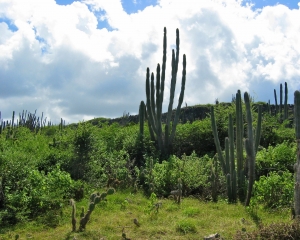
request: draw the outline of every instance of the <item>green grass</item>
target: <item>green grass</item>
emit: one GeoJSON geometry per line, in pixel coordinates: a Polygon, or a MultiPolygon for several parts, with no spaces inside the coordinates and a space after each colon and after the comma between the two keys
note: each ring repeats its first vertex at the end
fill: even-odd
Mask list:
{"type": "MultiPolygon", "coordinates": [[[[77,240],[86,239],[106,239],[113,240],[122,239],[122,231],[126,234],[127,238],[136,239],[201,239],[205,236],[215,233],[219,233],[224,239],[232,239],[233,235],[238,231],[252,231],[257,229],[259,223],[268,224],[278,222],[290,222],[290,216],[288,211],[281,211],[267,212],[259,208],[250,211],[240,204],[229,204],[224,201],[220,201],[217,203],[201,201],[195,198],[183,198],[181,205],[177,205],[173,200],[165,199],[158,199],[162,204],[158,211],[153,210],[149,211],[149,200],[141,193],[133,194],[128,191],[123,191],[107,197],[107,202],[99,203],[93,212],[84,232],[72,232],[71,217],[71,206],[66,206],[63,210],[59,219],[59,225],[55,228],[49,227],[45,224],[45,219],[41,222],[34,221],[17,225],[9,229],[0,229],[0,239],[15,239],[15,235],[19,234],[19,239],[58,239],[66,240],[76,238],[77,240]],[[136,226],[133,221],[135,218],[139,220],[140,226],[136,226]]],[[[88,200],[86,199],[76,203],[77,211],[77,226],[79,222],[79,217],[81,206],[87,208],[88,200]]],[[[49,216],[46,220],[48,220],[50,226],[52,220],[57,222],[57,216],[49,216]]]]}

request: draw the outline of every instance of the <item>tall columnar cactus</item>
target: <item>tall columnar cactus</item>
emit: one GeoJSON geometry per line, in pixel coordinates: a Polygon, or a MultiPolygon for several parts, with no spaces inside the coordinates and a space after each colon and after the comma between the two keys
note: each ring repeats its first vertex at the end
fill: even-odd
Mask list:
{"type": "Polygon", "coordinates": [[[294,198],[294,203],[295,217],[299,217],[300,215],[300,91],[295,91],[294,94],[294,120],[296,136],[297,148],[297,160],[294,166],[295,168],[295,179],[294,198]]]}
{"type": "Polygon", "coordinates": [[[253,187],[255,178],[255,162],[256,154],[258,149],[261,133],[262,106],[260,104],[258,107],[258,114],[257,125],[254,134],[253,126],[251,108],[249,95],[246,91],[244,94],[244,99],[246,108],[247,130],[247,137],[244,142],[245,148],[247,155],[248,178],[248,184],[247,195],[245,203],[245,206],[249,206],[253,187]]]}
{"type": "Polygon", "coordinates": [[[283,91],[282,84],[280,84],[280,99],[279,112],[281,116],[282,114],[282,110],[283,96],[283,91]]]}
{"type": "Polygon", "coordinates": [[[147,111],[148,123],[151,139],[157,143],[157,146],[160,151],[162,155],[168,155],[170,146],[174,138],[179,118],[181,106],[183,101],[185,87],[186,77],[186,57],[187,56],[183,55],[183,63],[182,78],[181,89],[177,107],[174,119],[171,125],[172,113],[174,98],[176,83],[179,59],[179,31],[180,30],[176,29],[176,57],[174,49],[172,52],[172,66],[171,77],[170,96],[166,122],[164,134],[163,135],[162,128],[162,107],[164,96],[165,73],[166,67],[166,53],[167,43],[166,32],[166,28],[164,28],[163,49],[163,57],[162,70],[159,63],[157,66],[156,73],[156,88],[154,82],[154,73],[151,74],[151,81],[150,78],[150,71],[147,67],[146,80],[146,107],[147,111]]]}
{"type": "Polygon", "coordinates": [[[275,104],[275,116],[278,112],[278,107],[277,96],[276,91],[274,88],[274,92],[275,104]]]}
{"type": "Polygon", "coordinates": [[[225,158],[223,154],[219,141],[213,106],[211,109],[211,123],[216,147],[221,166],[227,182],[227,191],[229,202],[237,202],[237,194],[241,202],[245,202],[245,197],[246,199],[246,205],[250,205],[247,201],[251,201],[250,200],[255,175],[255,156],[257,151],[261,133],[261,122],[262,108],[260,104],[258,107],[258,117],[256,129],[256,134],[254,134],[252,123],[252,116],[249,96],[247,92],[244,95],[247,117],[248,137],[245,141],[245,146],[247,154],[247,164],[244,164],[243,147],[243,120],[241,94],[239,90],[237,91],[236,98],[236,148],[234,149],[233,121],[231,115],[229,115],[228,136],[225,140],[225,158]],[[249,199],[246,196],[246,179],[245,177],[246,169],[249,169],[248,176],[249,183],[248,186],[247,195],[249,199]],[[235,167],[235,155],[236,159],[237,167],[235,167]]]}
{"type": "Polygon", "coordinates": [[[237,177],[238,195],[240,202],[244,202],[246,197],[245,180],[244,158],[243,153],[243,138],[244,132],[243,115],[242,106],[241,93],[239,89],[236,94],[236,149],[237,169],[237,177]]]}
{"type": "Polygon", "coordinates": [[[288,91],[287,82],[285,82],[285,91],[284,106],[284,118],[282,119],[287,120],[288,118],[288,91]]]}
{"type": "Polygon", "coordinates": [[[141,101],[141,103],[139,109],[139,116],[140,132],[141,136],[145,135],[144,134],[144,125],[145,109],[145,105],[144,101],[141,101]]]}

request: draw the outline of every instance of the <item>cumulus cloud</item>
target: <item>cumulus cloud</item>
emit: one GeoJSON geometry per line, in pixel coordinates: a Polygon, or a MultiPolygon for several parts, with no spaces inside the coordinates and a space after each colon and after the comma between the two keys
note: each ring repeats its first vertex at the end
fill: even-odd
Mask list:
{"type": "Polygon", "coordinates": [[[176,99],[179,94],[182,66],[182,54],[187,54],[187,81],[184,101],[189,105],[211,103],[217,98],[221,101],[230,101],[232,96],[237,90],[248,91],[258,100],[273,102],[273,88],[279,88],[280,83],[288,82],[289,90],[289,102],[293,101],[293,91],[299,89],[300,65],[300,9],[290,9],[284,5],[268,6],[261,9],[254,9],[253,5],[237,0],[186,1],[180,0],[161,0],[138,11],[129,14],[124,8],[121,0],[88,0],[76,1],[68,5],[59,5],[53,0],[30,0],[26,1],[10,0],[0,0],[0,92],[0,99],[2,118],[10,118],[12,111],[20,112],[24,109],[33,112],[37,109],[53,121],[58,122],[61,117],[68,122],[76,122],[96,117],[119,117],[125,111],[136,115],[140,100],[145,100],[145,76],[147,66],[154,72],[157,64],[162,62],[162,50],[163,26],[167,27],[168,48],[167,57],[167,76],[165,96],[165,111],[168,102],[171,65],[171,49],[175,47],[175,29],[180,28],[180,64],[176,92],[176,99]]]}

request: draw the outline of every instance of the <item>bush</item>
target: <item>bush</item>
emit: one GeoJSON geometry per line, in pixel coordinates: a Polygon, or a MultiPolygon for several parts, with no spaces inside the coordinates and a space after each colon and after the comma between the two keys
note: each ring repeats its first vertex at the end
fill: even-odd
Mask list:
{"type": "Polygon", "coordinates": [[[255,205],[260,204],[264,206],[264,208],[270,209],[281,208],[285,207],[290,208],[291,204],[293,200],[294,186],[294,182],[293,175],[287,171],[283,172],[271,172],[268,176],[264,176],[260,177],[259,181],[255,182],[254,187],[254,191],[253,196],[251,199],[251,206],[255,205]]]}
{"type": "Polygon", "coordinates": [[[60,170],[59,165],[57,168],[47,174],[47,175],[43,172],[26,168],[22,170],[23,177],[15,178],[11,178],[8,174],[5,178],[3,185],[5,200],[5,208],[0,211],[0,221],[4,224],[9,224],[14,223],[39,216],[50,211],[55,211],[59,209],[63,206],[65,198],[69,198],[74,196],[73,192],[76,185],[68,173],[60,170]]]}
{"type": "Polygon", "coordinates": [[[153,177],[154,191],[159,195],[168,196],[172,190],[178,189],[177,188],[179,177],[182,181],[183,195],[196,194],[203,194],[205,190],[209,188],[208,177],[210,172],[212,159],[207,156],[207,155],[201,158],[197,157],[196,153],[194,152],[189,156],[183,155],[181,160],[175,156],[171,156],[168,160],[161,163],[154,164],[153,173],[153,177]]]}
{"type": "Polygon", "coordinates": [[[266,175],[271,171],[275,171],[284,170],[288,169],[291,172],[293,172],[293,166],[296,161],[296,147],[295,143],[289,143],[286,141],[282,142],[284,143],[278,144],[274,147],[269,145],[268,149],[264,148],[257,153],[256,160],[257,170],[259,171],[259,175],[266,175]]]}

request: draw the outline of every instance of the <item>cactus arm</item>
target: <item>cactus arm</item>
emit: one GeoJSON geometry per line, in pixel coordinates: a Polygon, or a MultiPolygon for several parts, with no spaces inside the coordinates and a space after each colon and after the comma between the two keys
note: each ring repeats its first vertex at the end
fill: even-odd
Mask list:
{"type": "Polygon", "coordinates": [[[244,202],[246,193],[245,186],[245,177],[244,166],[243,145],[243,134],[244,130],[243,125],[243,117],[242,106],[241,93],[239,89],[236,94],[236,147],[237,169],[236,173],[237,177],[237,181],[238,195],[240,202],[244,202]]]}
{"type": "Polygon", "coordinates": [[[278,111],[278,107],[277,98],[276,90],[274,88],[274,92],[275,104],[275,115],[276,115],[278,111]]]}
{"type": "Polygon", "coordinates": [[[176,29],[176,57],[173,49],[172,52],[172,62],[171,79],[170,96],[168,110],[167,119],[167,123],[166,123],[170,128],[170,123],[172,115],[173,106],[175,90],[176,83],[177,77],[177,72],[179,60],[179,31],[180,30],[176,29]]]}
{"type": "Polygon", "coordinates": [[[215,117],[214,110],[213,106],[211,106],[211,123],[214,139],[215,144],[217,151],[219,159],[222,169],[224,175],[226,175],[228,173],[226,169],[225,159],[224,158],[220,144],[219,138],[218,137],[218,133],[216,123],[215,117]]]}
{"type": "Polygon", "coordinates": [[[280,104],[279,108],[280,116],[282,113],[282,109],[283,95],[283,88],[281,83],[280,86],[280,104]]]}
{"type": "Polygon", "coordinates": [[[256,155],[260,141],[261,135],[261,130],[262,114],[262,105],[259,105],[258,108],[258,115],[257,124],[255,132],[255,145],[254,149],[255,155],[256,155]]]}
{"type": "Polygon", "coordinates": [[[295,91],[294,96],[295,100],[294,98],[294,119],[295,125],[296,139],[300,139],[300,91],[295,91]]]}
{"type": "Polygon", "coordinates": [[[154,79],[154,75],[152,71],[151,75],[150,88],[150,99],[151,109],[153,116],[154,125],[156,130],[156,135],[157,133],[157,124],[156,111],[155,94],[154,79]]]}
{"type": "Polygon", "coordinates": [[[284,107],[284,120],[288,119],[288,91],[287,82],[285,82],[285,92],[284,107]]]}
{"type": "Polygon", "coordinates": [[[139,109],[139,119],[140,129],[140,133],[143,137],[144,133],[144,123],[145,109],[145,105],[144,101],[141,101],[139,109]]]}
{"type": "Polygon", "coordinates": [[[146,79],[146,99],[147,97],[146,103],[147,107],[148,121],[150,122],[151,126],[152,129],[155,134],[156,136],[157,134],[157,130],[155,125],[154,116],[152,110],[151,103],[151,99],[150,82],[150,73],[149,68],[147,68],[146,79]]]}
{"type": "Polygon", "coordinates": [[[176,126],[177,126],[180,114],[180,110],[183,102],[185,86],[186,78],[186,57],[184,53],[183,58],[183,62],[182,79],[181,90],[180,95],[178,101],[178,105],[177,107],[175,116],[174,121],[172,126],[172,130],[170,140],[170,142],[172,142],[175,135],[176,130],[176,126]]]}
{"type": "Polygon", "coordinates": [[[236,192],[236,184],[237,186],[236,177],[235,163],[234,148],[234,136],[233,123],[232,116],[230,113],[229,118],[229,126],[228,130],[229,142],[229,159],[230,163],[229,163],[231,179],[231,189],[232,193],[231,199],[232,197],[232,202],[236,202],[237,197],[236,192]]]}
{"type": "Polygon", "coordinates": [[[250,102],[249,96],[247,92],[245,92],[244,97],[244,99],[246,107],[247,129],[247,139],[245,139],[245,147],[247,155],[248,167],[248,187],[246,199],[245,204],[247,206],[249,206],[252,193],[253,186],[255,178],[255,159],[254,142],[253,138],[254,139],[252,123],[252,118],[250,102]]]}

